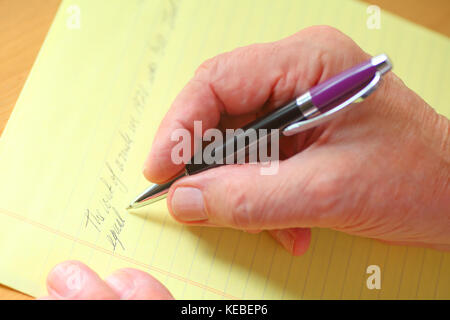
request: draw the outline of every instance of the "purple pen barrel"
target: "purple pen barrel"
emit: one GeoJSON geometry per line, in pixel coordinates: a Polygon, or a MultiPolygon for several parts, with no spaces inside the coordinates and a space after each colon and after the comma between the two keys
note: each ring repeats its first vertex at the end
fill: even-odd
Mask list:
{"type": "Polygon", "coordinates": [[[386,55],[382,54],[372,58],[325,81],[310,89],[309,92],[311,96],[312,103],[320,110],[328,106],[336,100],[346,94],[352,92],[371,80],[375,75],[377,71],[383,74],[391,69],[392,65],[386,55]]]}

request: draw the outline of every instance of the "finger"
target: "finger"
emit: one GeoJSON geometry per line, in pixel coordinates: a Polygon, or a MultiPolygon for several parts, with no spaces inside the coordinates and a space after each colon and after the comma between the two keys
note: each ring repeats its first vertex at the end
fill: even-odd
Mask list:
{"type": "Polygon", "coordinates": [[[287,251],[295,256],[300,256],[304,254],[308,249],[310,244],[311,238],[311,230],[308,228],[290,228],[292,229],[273,230],[269,230],[269,232],[273,238],[281,244],[287,251]]]}
{"type": "Polygon", "coordinates": [[[322,168],[332,164],[337,165],[337,160],[321,154],[317,155],[308,149],[292,158],[278,163],[277,173],[272,175],[261,175],[262,164],[231,165],[220,167],[187,177],[176,182],[169,191],[167,199],[169,210],[175,219],[181,222],[200,225],[212,225],[236,228],[243,230],[254,230],[285,229],[295,227],[332,227],[339,223],[341,208],[341,201],[345,194],[345,190],[338,192],[341,187],[338,183],[344,179],[333,173],[324,174],[322,168]]]}
{"type": "Polygon", "coordinates": [[[74,299],[78,300],[91,299],[97,299],[101,300],[112,299],[119,299],[119,297],[95,272],[79,261],[66,261],[59,264],[52,269],[47,278],[47,287],[50,297],[54,299],[74,299]]]}
{"type": "Polygon", "coordinates": [[[178,95],[162,122],[154,139],[151,151],[144,165],[144,174],[148,180],[158,183],[166,181],[174,176],[183,168],[184,164],[174,164],[171,160],[171,151],[178,141],[171,141],[171,134],[178,129],[186,129],[194,136],[194,120],[202,121],[202,132],[218,125],[222,115],[244,115],[260,109],[263,105],[280,106],[306,90],[323,79],[367,58],[351,39],[334,29],[327,27],[314,27],[303,30],[292,36],[277,42],[251,45],[218,56],[204,63],[197,71],[194,77],[178,95]]]}
{"type": "Polygon", "coordinates": [[[105,279],[106,282],[117,295],[123,300],[171,300],[174,298],[167,289],[157,280],[147,273],[139,270],[128,268],[118,270],[105,279]]]}

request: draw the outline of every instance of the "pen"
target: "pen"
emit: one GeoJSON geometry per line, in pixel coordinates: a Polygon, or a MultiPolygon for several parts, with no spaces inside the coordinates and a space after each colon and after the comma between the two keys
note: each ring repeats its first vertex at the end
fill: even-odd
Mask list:
{"type": "MultiPolygon", "coordinates": [[[[290,136],[317,126],[333,118],[345,110],[351,105],[363,100],[377,88],[383,75],[393,68],[389,58],[384,54],[376,56],[329,79],[315,86],[289,103],[248,124],[236,135],[228,139],[221,145],[214,148],[211,153],[224,155],[223,158],[234,157],[240,152],[248,152],[249,142],[244,138],[245,143],[241,147],[233,148],[234,152],[232,155],[226,155],[227,146],[235,146],[240,135],[245,135],[247,130],[253,130],[266,129],[268,133],[272,129],[279,129],[284,136],[290,136]]],[[[185,172],[165,184],[151,186],[133,200],[127,209],[139,208],[165,198],[170,187],[177,180],[185,176],[195,174],[211,168],[216,167],[229,162],[223,161],[216,163],[208,164],[204,162],[196,163],[192,159],[185,167],[185,172]]],[[[263,135],[258,135],[257,140],[262,139],[263,135]]]]}

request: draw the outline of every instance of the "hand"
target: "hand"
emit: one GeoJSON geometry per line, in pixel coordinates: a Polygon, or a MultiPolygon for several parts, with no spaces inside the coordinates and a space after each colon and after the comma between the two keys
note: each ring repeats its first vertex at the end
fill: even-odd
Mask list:
{"type": "Polygon", "coordinates": [[[53,300],[64,299],[77,300],[100,299],[104,300],[109,299],[136,300],[168,300],[173,298],[169,291],[157,280],[146,273],[139,270],[128,268],[118,270],[103,280],[93,271],[85,265],[77,261],[65,261],[54,267],[49,274],[47,280],[47,284],[48,296],[39,298],[45,300],[53,300]]]}
{"type": "MultiPolygon", "coordinates": [[[[323,125],[292,137],[281,137],[279,173],[272,175],[260,175],[259,165],[252,164],[223,166],[181,179],[172,186],[167,197],[169,210],[175,219],[183,223],[207,226],[221,226],[253,231],[268,230],[287,250],[298,255],[305,252],[310,243],[310,227],[330,228],[356,235],[373,238],[395,244],[415,245],[450,250],[450,121],[437,113],[390,71],[378,90],[350,112],[323,125]]],[[[171,162],[171,150],[179,142],[171,141],[171,132],[182,127],[193,132],[193,120],[202,120],[202,128],[238,128],[271,109],[279,107],[318,83],[346,69],[370,58],[350,38],[329,27],[311,27],[278,42],[253,45],[222,54],[203,63],[193,78],[179,94],[162,122],[145,165],[144,174],[151,182],[162,183],[177,175],[184,167],[171,162]]]]}

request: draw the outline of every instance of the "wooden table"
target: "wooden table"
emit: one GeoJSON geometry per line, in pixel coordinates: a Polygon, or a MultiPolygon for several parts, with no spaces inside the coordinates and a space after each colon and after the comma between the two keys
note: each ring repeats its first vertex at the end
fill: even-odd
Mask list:
{"type": "MultiPolygon", "coordinates": [[[[0,0],[0,134],[1,134],[18,97],[48,30],[61,0],[0,0]]],[[[382,9],[396,14],[450,37],[450,0],[367,0],[366,2],[378,5],[382,9]]],[[[32,298],[9,288],[0,285],[0,299],[30,299],[32,298]]]]}

